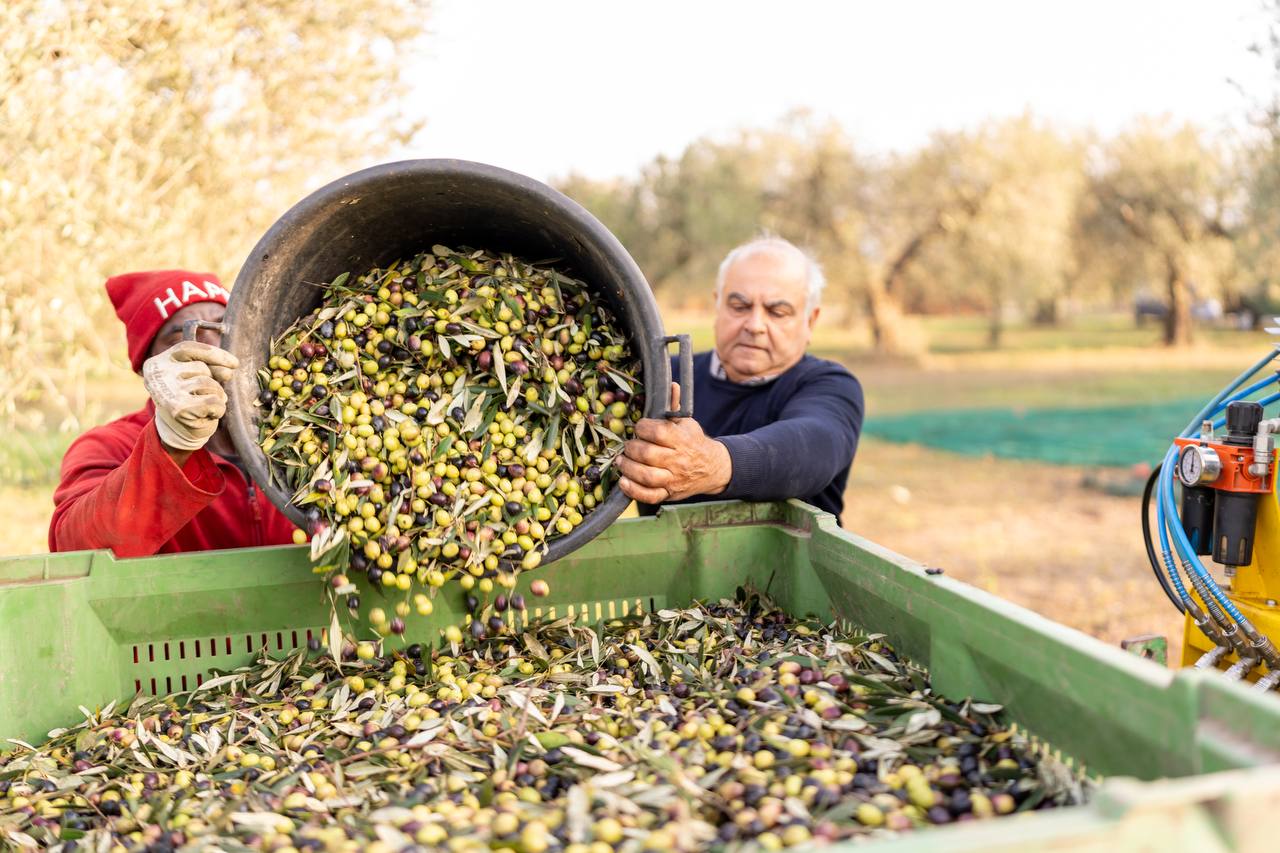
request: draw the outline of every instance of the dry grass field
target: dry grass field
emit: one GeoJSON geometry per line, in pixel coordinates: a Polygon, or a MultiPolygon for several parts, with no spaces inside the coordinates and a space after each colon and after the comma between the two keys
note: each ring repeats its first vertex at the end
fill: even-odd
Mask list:
{"type": "Polygon", "coordinates": [[[910,445],[893,445],[873,440],[863,443],[851,477],[843,520],[846,528],[923,563],[943,568],[948,574],[1111,643],[1140,633],[1161,633],[1170,639],[1172,659],[1180,636],[1180,620],[1153,577],[1141,542],[1139,498],[1111,496],[1085,484],[1087,469],[1007,460],[966,458],[910,445]]]}

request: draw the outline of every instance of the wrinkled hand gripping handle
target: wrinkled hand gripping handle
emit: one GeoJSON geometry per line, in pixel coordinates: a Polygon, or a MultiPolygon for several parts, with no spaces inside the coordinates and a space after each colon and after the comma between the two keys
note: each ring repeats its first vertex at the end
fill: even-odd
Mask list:
{"type": "Polygon", "coordinates": [[[671,419],[691,417],[693,412],[693,356],[690,336],[686,334],[679,335],[667,336],[662,339],[664,346],[673,343],[678,343],[679,378],[680,390],[680,407],[676,410],[665,410],[662,417],[671,419]]]}

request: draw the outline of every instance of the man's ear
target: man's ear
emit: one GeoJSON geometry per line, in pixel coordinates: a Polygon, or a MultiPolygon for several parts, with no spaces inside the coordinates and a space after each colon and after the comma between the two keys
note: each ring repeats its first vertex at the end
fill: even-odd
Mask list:
{"type": "Polygon", "coordinates": [[[808,327],[811,333],[816,324],[821,309],[820,306],[813,309],[808,318],[808,327]]]}

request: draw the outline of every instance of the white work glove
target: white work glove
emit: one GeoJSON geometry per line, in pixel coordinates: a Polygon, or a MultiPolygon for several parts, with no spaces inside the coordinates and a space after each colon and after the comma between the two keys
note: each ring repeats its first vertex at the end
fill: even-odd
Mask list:
{"type": "Polygon", "coordinates": [[[144,361],[142,372],[144,384],[156,407],[156,426],[162,443],[176,451],[193,451],[202,448],[216,431],[219,421],[225,412],[227,397],[221,384],[230,379],[239,361],[226,350],[196,341],[184,341],[144,361]]]}

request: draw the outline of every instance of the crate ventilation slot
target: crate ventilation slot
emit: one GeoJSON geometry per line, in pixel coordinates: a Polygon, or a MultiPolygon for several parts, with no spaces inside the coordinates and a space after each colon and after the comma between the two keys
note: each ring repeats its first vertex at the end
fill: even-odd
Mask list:
{"type": "Polygon", "coordinates": [[[203,683],[205,673],[212,667],[226,668],[237,666],[263,648],[271,652],[291,651],[306,645],[321,629],[292,629],[167,640],[132,645],[132,661],[134,666],[130,674],[134,693],[161,695],[193,689],[203,683]]]}

